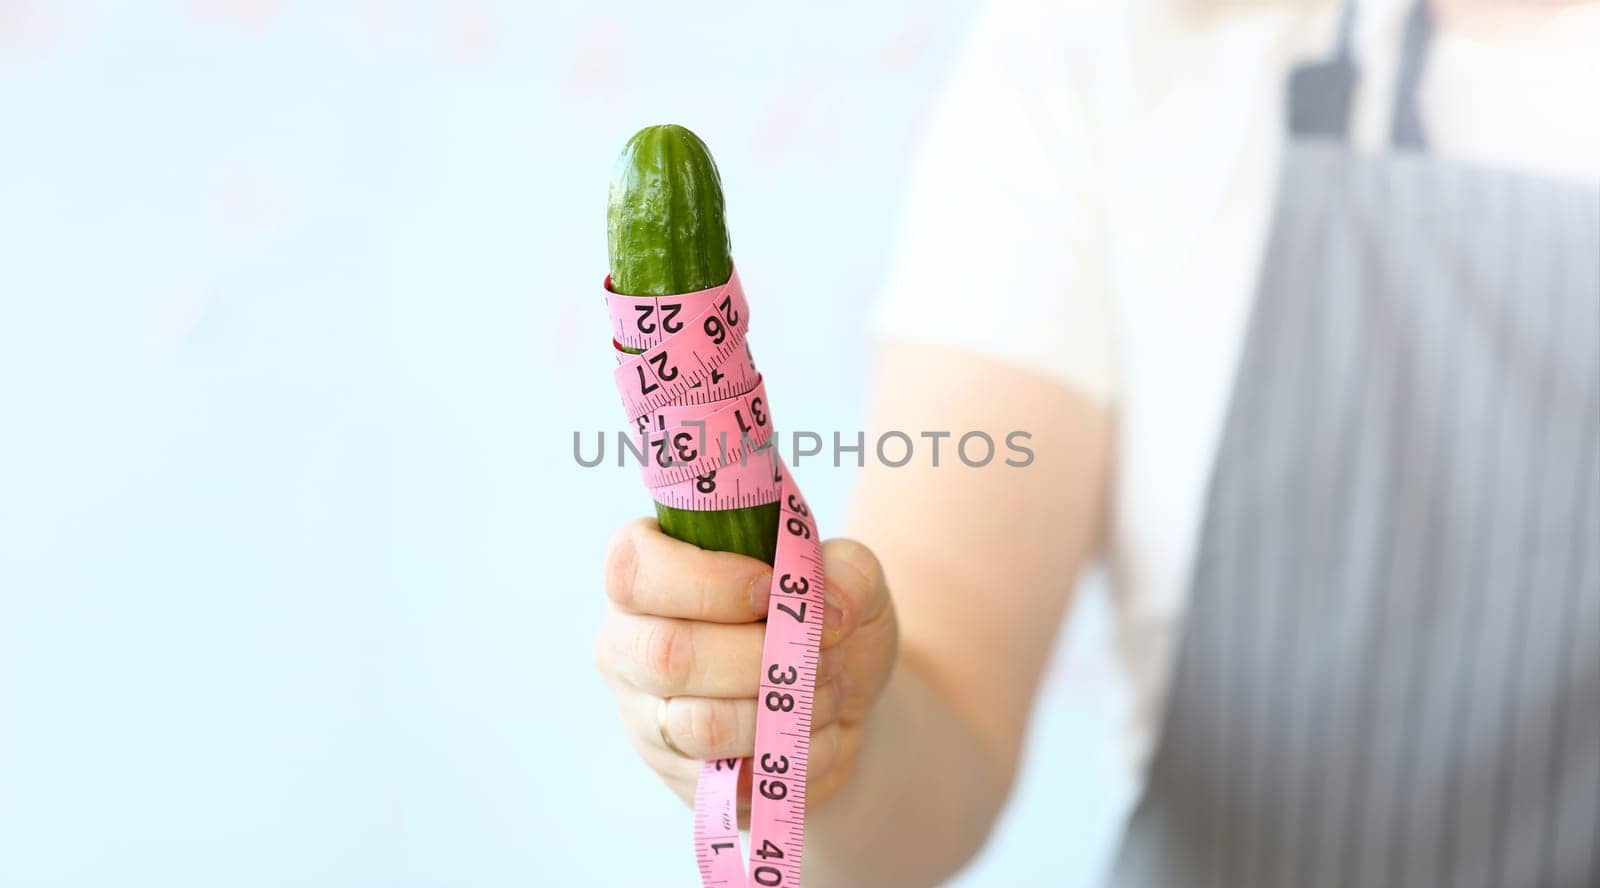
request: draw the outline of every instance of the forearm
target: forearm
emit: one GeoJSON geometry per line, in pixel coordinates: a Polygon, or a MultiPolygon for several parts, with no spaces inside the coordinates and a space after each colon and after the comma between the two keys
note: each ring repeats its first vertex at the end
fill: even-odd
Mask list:
{"type": "Polygon", "coordinates": [[[1024,466],[969,467],[956,460],[915,462],[905,467],[870,466],[861,474],[848,531],[877,554],[897,617],[899,651],[891,679],[856,729],[863,747],[844,759],[851,771],[808,811],[806,883],[827,886],[913,886],[937,884],[958,870],[981,847],[1004,801],[1015,773],[1035,691],[1079,570],[1097,545],[1108,487],[1111,419],[1108,412],[1048,378],[975,354],[933,345],[889,343],[880,354],[879,387],[868,428],[876,436],[884,430],[982,430],[1001,441],[1013,430],[1028,431],[1038,459],[1024,466]]]}
{"type": "Polygon", "coordinates": [[[913,886],[937,884],[958,870],[980,848],[1008,792],[1012,767],[986,748],[979,733],[912,650],[903,652],[883,695],[865,719],[862,744],[847,781],[835,795],[808,812],[805,882],[817,886],[913,886]]]}

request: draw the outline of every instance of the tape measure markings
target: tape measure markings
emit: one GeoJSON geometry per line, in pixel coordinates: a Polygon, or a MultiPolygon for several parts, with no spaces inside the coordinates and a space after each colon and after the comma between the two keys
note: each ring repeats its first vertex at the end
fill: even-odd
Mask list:
{"type": "Polygon", "coordinates": [[[704,511],[780,503],[778,536],[759,680],[755,746],[752,758],[706,761],[697,784],[694,816],[695,854],[704,886],[749,886],[793,888],[799,885],[804,848],[804,818],[811,724],[824,613],[824,575],[815,519],[775,446],[763,380],[754,365],[746,339],[750,312],[736,268],[724,285],[692,293],[658,297],[634,297],[611,293],[609,276],[604,286],[618,368],[613,376],[640,449],[659,458],[641,468],[654,500],[675,508],[704,511]],[[751,768],[750,857],[742,863],[737,825],[739,777],[745,767],[751,768]],[[702,433],[691,454],[672,426],[702,433]],[[737,431],[737,445],[707,453],[708,444],[737,431]]]}

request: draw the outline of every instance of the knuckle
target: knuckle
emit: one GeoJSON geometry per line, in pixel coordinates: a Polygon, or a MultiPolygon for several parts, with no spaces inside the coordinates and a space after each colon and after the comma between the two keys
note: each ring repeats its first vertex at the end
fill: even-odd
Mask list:
{"type": "Polygon", "coordinates": [[[841,699],[837,680],[818,688],[814,696],[813,709],[813,723],[825,725],[837,720],[841,699]]]}
{"type": "Polygon", "coordinates": [[[624,629],[619,623],[615,614],[608,612],[604,617],[596,634],[592,650],[593,662],[600,673],[608,679],[614,678],[618,675],[619,653],[626,649],[619,646],[618,642],[628,637],[624,629]]]}
{"type": "Polygon", "coordinates": [[[821,804],[836,795],[842,787],[852,780],[854,771],[859,763],[858,754],[861,741],[861,729],[848,729],[835,725],[814,736],[814,749],[821,749],[818,754],[819,764],[808,775],[807,806],[821,804]]]}
{"type": "Polygon", "coordinates": [[[614,533],[606,553],[604,572],[605,590],[613,602],[626,607],[632,602],[638,563],[638,548],[634,537],[635,525],[629,523],[614,533]]]}
{"type": "Polygon", "coordinates": [[[828,772],[837,759],[842,731],[842,727],[836,723],[831,723],[815,729],[812,733],[808,766],[808,772],[819,777],[828,772]]]}
{"type": "Polygon", "coordinates": [[[639,660],[652,684],[665,693],[672,693],[685,686],[693,667],[693,633],[687,625],[665,620],[655,620],[643,629],[639,637],[639,660]]]}

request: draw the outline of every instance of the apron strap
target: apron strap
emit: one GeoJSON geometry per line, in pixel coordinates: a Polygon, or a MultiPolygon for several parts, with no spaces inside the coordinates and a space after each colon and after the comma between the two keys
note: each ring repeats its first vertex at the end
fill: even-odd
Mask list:
{"type": "Polygon", "coordinates": [[[1394,147],[1421,151],[1427,148],[1418,105],[1418,91],[1434,27],[1433,17],[1428,0],[1418,0],[1411,7],[1406,19],[1391,127],[1391,141],[1394,147]]]}
{"type": "Polygon", "coordinates": [[[1351,100],[1358,72],[1352,59],[1350,48],[1356,0],[1346,0],[1342,5],[1336,48],[1332,58],[1297,65],[1291,70],[1287,91],[1289,135],[1291,140],[1317,139],[1341,142],[1347,138],[1351,100]]]}
{"type": "MultiPolygon", "coordinates": [[[[1348,137],[1351,102],[1359,71],[1354,62],[1351,47],[1357,0],[1346,0],[1342,3],[1336,44],[1332,57],[1299,65],[1291,69],[1287,92],[1289,136],[1293,139],[1316,139],[1343,142],[1348,137]]],[[[1433,18],[1427,0],[1418,0],[1410,7],[1405,24],[1391,125],[1390,140],[1394,147],[1416,150],[1425,150],[1426,141],[1418,108],[1417,94],[1433,30],[1433,18]]]]}

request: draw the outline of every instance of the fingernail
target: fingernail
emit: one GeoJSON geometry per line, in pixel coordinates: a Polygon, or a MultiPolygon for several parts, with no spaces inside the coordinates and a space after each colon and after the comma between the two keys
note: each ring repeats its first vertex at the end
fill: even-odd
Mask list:
{"type": "Polygon", "coordinates": [[[752,608],[752,612],[758,615],[765,615],[768,609],[773,578],[771,571],[759,575],[752,580],[748,590],[748,598],[752,608]]]}

